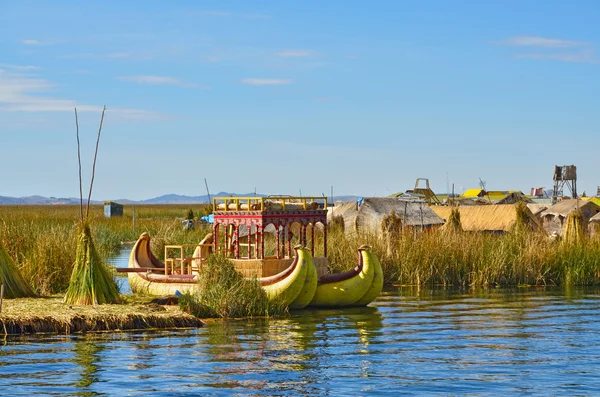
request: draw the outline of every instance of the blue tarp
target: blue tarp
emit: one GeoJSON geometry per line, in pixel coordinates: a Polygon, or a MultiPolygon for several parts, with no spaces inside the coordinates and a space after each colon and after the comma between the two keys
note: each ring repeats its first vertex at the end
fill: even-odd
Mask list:
{"type": "Polygon", "coordinates": [[[201,219],[206,222],[209,223],[213,224],[214,222],[214,214],[211,214],[207,216],[202,216],[201,219]]]}

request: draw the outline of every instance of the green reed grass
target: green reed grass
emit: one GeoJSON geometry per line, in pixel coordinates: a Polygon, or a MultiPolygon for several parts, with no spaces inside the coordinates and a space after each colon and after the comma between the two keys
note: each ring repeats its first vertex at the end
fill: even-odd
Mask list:
{"type": "Polygon", "coordinates": [[[345,270],[355,265],[356,248],[364,243],[371,245],[380,259],[387,283],[426,285],[482,286],[537,285],[600,285],[600,238],[586,238],[574,243],[561,243],[550,240],[545,232],[533,232],[526,229],[518,229],[506,235],[478,233],[445,233],[440,230],[421,233],[405,233],[394,242],[391,251],[383,239],[373,236],[349,236],[330,233],[329,257],[335,271],[345,270]]]}
{"type": "Polygon", "coordinates": [[[223,256],[214,255],[209,257],[199,279],[198,287],[194,293],[184,295],[179,299],[180,309],[201,318],[233,318],[265,316],[270,316],[282,313],[287,309],[278,303],[269,302],[266,294],[257,279],[247,279],[235,270],[233,263],[223,256]]]}
{"type": "Polygon", "coordinates": [[[69,284],[64,300],[66,304],[89,305],[116,303],[120,302],[118,287],[110,270],[104,263],[97,252],[91,234],[89,225],[85,223],[80,226],[79,235],[77,245],[75,261],[69,284]]]}
{"type": "MultiPolygon", "coordinates": [[[[6,249],[35,293],[45,295],[56,293],[64,293],[68,287],[75,259],[78,236],[79,206],[71,205],[35,205],[30,206],[0,206],[0,242],[6,249]]],[[[212,229],[208,226],[201,226],[191,231],[183,231],[180,223],[190,205],[135,205],[135,231],[133,225],[133,206],[125,206],[123,217],[104,218],[102,205],[91,205],[90,210],[90,220],[93,224],[92,236],[99,254],[104,260],[111,255],[118,253],[122,246],[121,242],[134,242],[144,230],[153,236],[153,246],[156,252],[163,256],[164,244],[179,243],[197,243],[212,229]]],[[[202,206],[192,207],[196,213],[203,213],[207,210],[202,206]]]]}
{"type": "MultiPolygon", "coordinates": [[[[371,245],[382,262],[386,283],[432,285],[436,284],[464,286],[539,284],[574,285],[600,285],[600,233],[592,238],[586,237],[575,243],[551,241],[544,232],[533,232],[528,228],[519,228],[505,236],[465,232],[453,234],[436,231],[417,232],[407,231],[387,240],[377,235],[354,235],[344,229],[340,220],[331,223],[328,229],[328,257],[331,263],[331,271],[347,270],[356,265],[358,247],[363,244],[371,245]]],[[[66,206],[0,206],[0,241],[35,292],[41,294],[64,293],[67,289],[75,260],[79,207],[66,206]]],[[[190,231],[182,230],[181,223],[190,207],[198,214],[206,209],[187,205],[135,205],[135,230],[134,232],[132,206],[125,206],[123,217],[105,219],[101,205],[92,205],[90,211],[90,220],[94,225],[92,235],[100,257],[104,259],[120,250],[123,242],[134,242],[144,230],[152,235],[152,251],[162,258],[165,244],[198,243],[211,229],[211,225],[199,226],[190,231]]],[[[315,256],[322,256],[322,232],[315,230],[315,256]]],[[[274,237],[267,235],[265,244],[268,252],[275,252],[274,237]]]]}
{"type": "Polygon", "coordinates": [[[34,294],[27,282],[23,278],[19,270],[15,265],[12,259],[0,243],[0,285],[4,285],[4,297],[9,298],[21,298],[34,296],[34,294]]]}

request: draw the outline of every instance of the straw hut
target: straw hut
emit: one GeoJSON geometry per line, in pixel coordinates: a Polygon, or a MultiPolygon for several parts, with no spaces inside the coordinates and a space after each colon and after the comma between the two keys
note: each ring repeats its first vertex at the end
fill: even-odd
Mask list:
{"type": "Polygon", "coordinates": [[[589,219],[589,223],[588,230],[590,234],[591,235],[600,235],[600,213],[599,213],[589,219]]]}
{"type": "Polygon", "coordinates": [[[492,199],[494,204],[515,204],[521,201],[523,201],[527,203],[531,201],[520,191],[509,191],[507,192],[498,192],[502,194],[500,194],[497,199],[492,199]]]}
{"type": "MultiPolygon", "coordinates": [[[[500,204],[496,205],[470,206],[462,206],[458,207],[460,214],[461,224],[464,231],[473,232],[484,232],[502,234],[506,233],[512,230],[517,220],[516,204],[500,204]]],[[[452,207],[431,206],[432,210],[445,220],[449,219],[452,207]]],[[[527,216],[529,219],[529,224],[532,229],[541,227],[539,220],[527,209],[527,216]]]]}
{"type": "Polygon", "coordinates": [[[358,200],[357,202],[348,202],[334,208],[330,215],[343,217],[344,221],[344,228],[347,232],[380,234],[382,230],[382,223],[385,217],[394,214],[402,218],[402,230],[425,230],[442,226],[444,222],[425,202],[415,202],[400,200],[393,198],[382,198],[372,197],[358,200]]]}
{"type": "Polygon", "coordinates": [[[600,212],[600,207],[593,202],[579,199],[566,199],[548,208],[540,214],[542,219],[544,229],[550,234],[555,234],[562,235],[566,219],[570,213],[578,209],[581,210],[583,216],[584,226],[588,224],[592,217],[593,217],[600,212]]]}

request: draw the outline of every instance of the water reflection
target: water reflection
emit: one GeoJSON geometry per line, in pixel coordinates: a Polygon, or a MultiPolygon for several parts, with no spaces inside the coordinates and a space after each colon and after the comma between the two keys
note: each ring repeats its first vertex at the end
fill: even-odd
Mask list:
{"type": "Polygon", "coordinates": [[[78,366],[79,374],[79,378],[74,384],[79,391],[76,395],[85,396],[92,396],[99,395],[99,393],[90,390],[90,387],[99,381],[97,373],[99,370],[100,354],[104,349],[104,344],[94,339],[78,339],[74,344],[74,356],[73,360],[78,366]]]}
{"type": "Polygon", "coordinates": [[[11,395],[46,394],[150,394],[245,395],[357,395],[410,393],[451,395],[460,394],[487,395],[541,394],[593,394],[600,386],[597,370],[600,359],[600,334],[596,331],[600,316],[600,297],[598,289],[580,289],[564,290],[553,288],[469,290],[397,288],[386,291],[371,307],[339,310],[303,310],[281,319],[257,319],[214,322],[199,330],[128,333],[73,337],[9,338],[6,346],[0,347],[0,391],[11,390],[11,395]]]}

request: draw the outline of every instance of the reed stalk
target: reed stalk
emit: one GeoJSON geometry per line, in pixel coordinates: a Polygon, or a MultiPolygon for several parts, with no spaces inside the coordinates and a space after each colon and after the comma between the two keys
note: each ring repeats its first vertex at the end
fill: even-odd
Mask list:
{"type": "Polygon", "coordinates": [[[110,271],[101,259],[97,252],[92,239],[89,225],[83,224],[79,234],[75,263],[68,288],[64,299],[65,303],[83,305],[92,305],[112,303],[117,303],[120,301],[118,287],[110,271]]]}
{"type": "Polygon", "coordinates": [[[4,297],[9,298],[16,298],[31,297],[35,295],[28,284],[22,276],[19,270],[15,265],[12,259],[0,243],[0,285],[2,285],[4,289],[4,297]]]}
{"type": "Polygon", "coordinates": [[[257,279],[247,279],[235,270],[233,263],[223,256],[212,255],[208,259],[205,267],[200,275],[198,286],[195,293],[182,295],[179,300],[181,309],[200,318],[233,318],[270,316],[283,313],[286,309],[277,303],[270,302],[257,279]]]}

